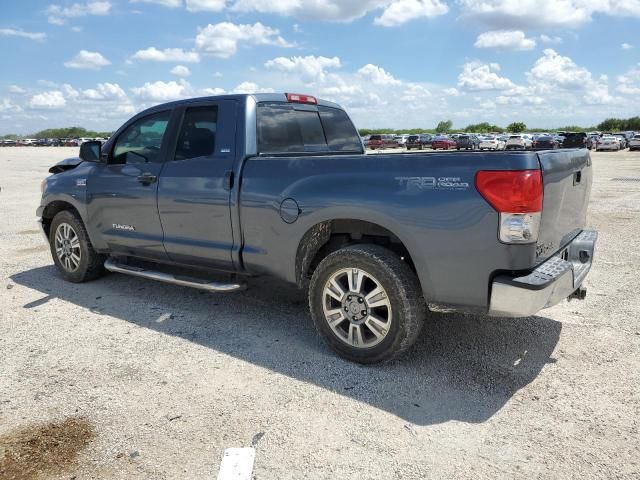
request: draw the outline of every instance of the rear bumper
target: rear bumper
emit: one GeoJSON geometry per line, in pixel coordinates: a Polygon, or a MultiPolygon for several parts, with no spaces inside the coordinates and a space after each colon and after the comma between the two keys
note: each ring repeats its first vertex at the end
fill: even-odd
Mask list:
{"type": "Polygon", "coordinates": [[[597,234],[596,230],[585,230],[557,254],[540,265],[529,274],[521,276],[501,275],[495,278],[492,285],[489,311],[489,315],[503,317],[524,317],[533,315],[545,308],[550,307],[570,296],[580,288],[592,265],[597,234]]]}

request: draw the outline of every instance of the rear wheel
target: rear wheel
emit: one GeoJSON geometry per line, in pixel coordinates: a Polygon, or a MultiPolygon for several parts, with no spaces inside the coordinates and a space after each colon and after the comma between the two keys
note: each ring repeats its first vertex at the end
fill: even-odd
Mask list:
{"type": "Polygon", "coordinates": [[[51,223],[49,234],[50,247],[55,265],[65,280],[76,283],[89,281],[99,277],[104,273],[104,266],[105,256],[96,253],[92,246],[83,223],[77,215],[69,211],[62,211],[57,214],[51,223]]]}
{"type": "Polygon", "coordinates": [[[314,272],[309,289],[309,300],[311,315],[316,329],[333,350],[346,359],[361,363],[375,363],[389,360],[400,355],[411,347],[417,338],[424,322],[426,307],[416,275],[396,254],[380,246],[374,245],[354,245],[339,250],[324,258],[314,272]]]}

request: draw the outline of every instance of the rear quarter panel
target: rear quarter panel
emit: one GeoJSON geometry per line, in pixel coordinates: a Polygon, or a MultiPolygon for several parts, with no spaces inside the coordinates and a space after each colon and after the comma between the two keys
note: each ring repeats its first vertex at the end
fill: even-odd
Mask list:
{"type": "Polygon", "coordinates": [[[503,245],[498,240],[498,215],[477,192],[474,185],[476,171],[483,169],[501,170],[539,168],[537,156],[533,153],[463,153],[447,153],[293,157],[257,157],[248,159],[244,167],[239,205],[243,239],[242,260],[245,268],[252,273],[267,273],[295,283],[296,278],[295,263],[297,249],[305,233],[319,222],[337,219],[352,219],[372,222],[393,232],[406,246],[416,267],[426,299],[431,302],[487,308],[490,278],[495,270],[517,270],[531,268],[535,262],[535,245],[503,245]],[[288,198],[294,199],[300,207],[300,217],[292,224],[285,223],[280,216],[280,204],[288,198]]]}

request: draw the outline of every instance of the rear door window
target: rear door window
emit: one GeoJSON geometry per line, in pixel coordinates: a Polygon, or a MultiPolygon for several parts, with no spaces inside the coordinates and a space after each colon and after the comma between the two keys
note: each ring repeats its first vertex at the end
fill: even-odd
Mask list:
{"type": "MultiPolygon", "coordinates": [[[[359,136],[355,128],[344,111],[333,108],[320,106],[311,108],[281,103],[260,104],[257,111],[258,145],[259,153],[270,154],[304,152],[362,152],[362,144],[359,136]]],[[[369,140],[377,140],[380,136],[372,136],[369,140]]]]}

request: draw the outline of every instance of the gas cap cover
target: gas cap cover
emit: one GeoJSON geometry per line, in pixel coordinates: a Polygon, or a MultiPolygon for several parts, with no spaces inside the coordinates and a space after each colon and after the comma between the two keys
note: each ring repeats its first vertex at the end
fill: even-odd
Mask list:
{"type": "Polygon", "coordinates": [[[283,200],[280,206],[280,215],[283,221],[289,224],[294,223],[298,218],[301,212],[297,202],[293,198],[288,198],[283,200]]]}

